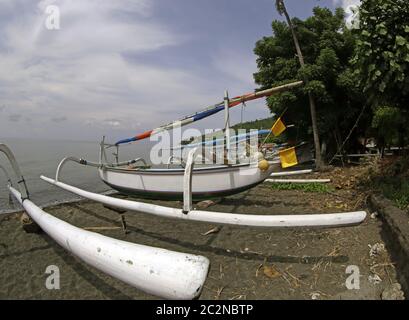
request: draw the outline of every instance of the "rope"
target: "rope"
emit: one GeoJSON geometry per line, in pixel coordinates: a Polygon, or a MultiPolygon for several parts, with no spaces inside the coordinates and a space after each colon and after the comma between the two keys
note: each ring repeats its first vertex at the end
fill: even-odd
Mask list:
{"type": "MultiPolygon", "coordinates": [[[[270,131],[259,148],[260,151],[262,147],[263,147],[267,140],[270,136],[272,132],[272,130],[270,130],[270,131]]],[[[276,118],[276,121],[284,115],[288,109],[288,108],[289,107],[285,108],[283,112],[282,112],[278,118],[276,118]]]]}
{"type": "Polygon", "coordinates": [[[357,126],[367,106],[367,104],[365,104],[362,109],[360,114],[357,119],[354,125],[351,129],[345,140],[343,142],[341,146],[339,147],[337,152],[330,161],[329,164],[331,164],[338,155],[342,155],[340,154],[346,143],[349,139],[353,132],[357,126]]]}

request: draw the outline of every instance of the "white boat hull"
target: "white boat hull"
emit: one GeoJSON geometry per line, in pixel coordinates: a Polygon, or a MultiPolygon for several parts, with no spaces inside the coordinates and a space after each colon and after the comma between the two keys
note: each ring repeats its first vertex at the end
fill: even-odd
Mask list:
{"type": "MultiPolygon", "coordinates": [[[[161,199],[183,199],[184,183],[183,184],[184,173],[184,169],[155,169],[139,170],[119,168],[104,168],[99,169],[100,178],[111,187],[122,192],[146,198],[161,199]]],[[[260,170],[256,165],[251,165],[247,164],[230,166],[215,166],[211,167],[195,168],[192,175],[192,195],[194,199],[199,199],[226,196],[241,192],[253,187],[262,182],[269,177],[271,173],[279,167],[279,163],[271,162],[269,168],[264,171],[260,170]]]]}

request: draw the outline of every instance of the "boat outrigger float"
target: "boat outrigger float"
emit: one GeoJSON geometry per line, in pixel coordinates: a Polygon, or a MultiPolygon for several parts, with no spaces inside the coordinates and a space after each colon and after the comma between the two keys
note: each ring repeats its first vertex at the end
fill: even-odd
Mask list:
{"type": "Polygon", "coordinates": [[[21,205],[34,222],[46,233],[62,247],[85,262],[107,274],[143,291],[166,299],[193,299],[200,295],[209,270],[209,261],[206,257],[162,249],[149,246],[141,245],[115,239],[75,227],[45,212],[31,201],[23,177],[12,152],[6,145],[0,143],[0,153],[4,153],[12,165],[18,180],[18,191],[12,184],[10,177],[6,175],[8,182],[8,188],[13,196],[21,205]]]}

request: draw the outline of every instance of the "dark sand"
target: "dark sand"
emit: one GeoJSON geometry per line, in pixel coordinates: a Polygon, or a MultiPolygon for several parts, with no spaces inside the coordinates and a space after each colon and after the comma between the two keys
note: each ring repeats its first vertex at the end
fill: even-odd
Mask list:
{"type": "MultiPolygon", "coordinates": [[[[382,291],[396,281],[396,273],[387,251],[370,258],[368,245],[382,242],[380,221],[370,217],[360,226],[331,229],[268,229],[222,226],[219,232],[202,235],[216,226],[211,224],[164,219],[144,214],[127,212],[126,217],[129,233],[125,235],[121,229],[100,231],[104,235],[136,243],[160,247],[182,252],[205,255],[211,262],[210,271],[200,299],[310,299],[314,297],[321,299],[379,299],[382,291]],[[360,290],[348,290],[345,285],[347,276],[345,272],[347,265],[356,265],[360,267],[361,279],[360,290]],[[378,285],[368,282],[368,276],[378,274],[382,280],[378,285]],[[266,276],[264,266],[274,267],[275,272],[266,276]]],[[[17,214],[0,215],[0,299],[156,299],[86,265],[66,252],[44,234],[30,234],[23,231],[17,214]],[[48,290],[45,286],[47,265],[59,266],[61,274],[61,290],[48,290]]],[[[365,209],[364,201],[360,201],[361,194],[353,189],[341,189],[332,194],[310,193],[299,191],[274,191],[267,183],[246,192],[225,199],[207,210],[243,213],[268,214],[289,214],[338,212],[365,209]]],[[[46,208],[46,211],[78,227],[122,226],[119,214],[96,203],[84,201],[78,203],[64,204],[46,208]]],[[[155,203],[180,207],[182,203],[158,201],[155,203]]]]}

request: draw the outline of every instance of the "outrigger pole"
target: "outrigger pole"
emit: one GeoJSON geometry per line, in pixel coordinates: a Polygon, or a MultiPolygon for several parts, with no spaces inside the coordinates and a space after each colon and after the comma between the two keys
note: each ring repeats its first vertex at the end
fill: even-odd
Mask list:
{"type": "MultiPolygon", "coordinates": [[[[183,126],[203,119],[219,112],[225,109],[225,105],[224,101],[223,101],[191,115],[184,117],[181,119],[167,124],[152,130],[149,130],[130,138],[119,140],[114,144],[117,145],[145,139],[153,135],[166,130],[170,130],[176,126],[183,126]]],[[[246,102],[266,97],[283,92],[302,85],[304,81],[298,81],[287,84],[256,92],[250,93],[235,97],[229,100],[228,105],[228,109],[246,102]]]]}
{"type": "Polygon", "coordinates": [[[230,128],[229,109],[229,99],[228,92],[227,90],[225,91],[224,100],[225,122],[224,126],[225,128],[225,141],[227,161],[228,160],[230,159],[230,144],[230,128]]]}

